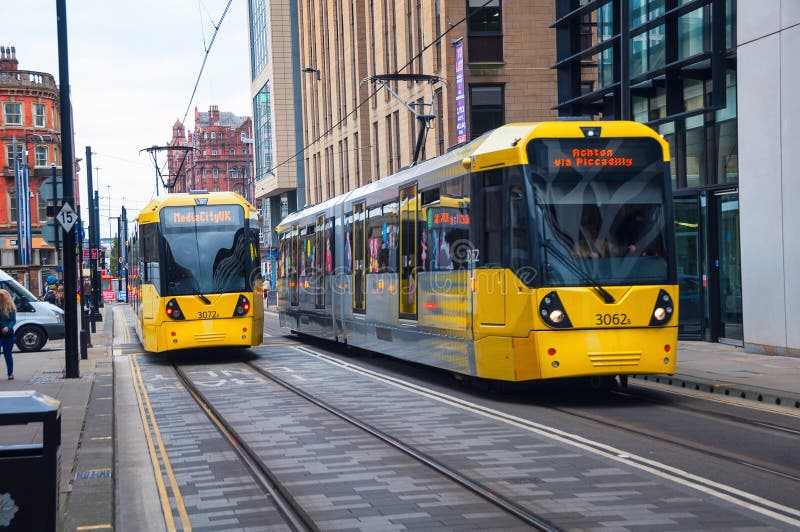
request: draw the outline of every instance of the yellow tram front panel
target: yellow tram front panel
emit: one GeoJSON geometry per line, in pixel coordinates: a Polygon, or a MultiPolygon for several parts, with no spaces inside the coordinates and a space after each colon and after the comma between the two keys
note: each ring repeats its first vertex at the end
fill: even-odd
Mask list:
{"type": "Polygon", "coordinates": [[[677,286],[668,285],[618,286],[603,287],[615,298],[615,303],[606,303],[592,287],[527,288],[509,269],[475,270],[472,282],[473,296],[474,348],[477,377],[517,381],[552,378],[600,375],[674,373],[678,317],[677,307],[665,325],[649,326],[661,289],[671,296],[674,307],[678,300],[677,286]],[[567,328],[553,328],[547,325],[540,315],[540,301],[555,290],[572,325],[567,328]]]}
{"type": "Polygon", "coordinates": [[[240,293],[229,293],[225,294],[210,294],[206,296],[211,302],[210,306],[197,296],[168,296],[159,298],[159,307],[156,318],[144,324],[145,349],[149,351],[166,351],[171,350],[226,346],[240,346],[245,347],[262,344],[263,336],[263,300],[258,293],[246,293],[252,307],[244,315],[235,317],[233,315],[240,293]],[[166,310],[167,303],[174,298],[186,319],[173,319],[168,316],[166,310]]]}

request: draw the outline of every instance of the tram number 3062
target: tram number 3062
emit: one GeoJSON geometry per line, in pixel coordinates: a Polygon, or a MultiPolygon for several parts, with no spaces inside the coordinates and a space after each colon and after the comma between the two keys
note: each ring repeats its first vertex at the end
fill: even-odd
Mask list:
{"type": "Polygon", "coordinates": [[[596,320],[595,325],[601,326],[620,325],[627,325],[631,323],[631,321],[627,314],[621,313],[617,314],[617,313],[612,314],[608,313],[599,313],[595,314],[596,320]]]}

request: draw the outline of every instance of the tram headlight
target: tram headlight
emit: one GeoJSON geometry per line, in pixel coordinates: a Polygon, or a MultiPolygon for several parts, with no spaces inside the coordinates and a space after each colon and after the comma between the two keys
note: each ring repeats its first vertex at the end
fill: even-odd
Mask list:
{"type": "Polygon", "coordinates": [[[185,317],[177,302],[176,298],[171,298],[168,302],[166,306],[166,315],[175,320],[181,320],[185,319],[185,317]]]}
{"type": "Polygon", "coordinates": [[[674,304],[672,298],[665,290],[661,289],[659,292],[658,296],[652,315],[650,322],[650,326],[658,326],[666,324],[671,318],[674,312],[674,304]]]}
{"type": "Polygon", "coordinates": [[[540,304],[539,311],[543,321],[552,328],[568,328],[573,327],[556,291],[553,291],[544,296],[540,304]]]}
{"type": "Polygon", "coordinates": [[[233,315],[234,317],[238,317],[246,315],[249,312],[251,305],[247,297],[243,295],[240,295],[235,309],[233,315]]]}

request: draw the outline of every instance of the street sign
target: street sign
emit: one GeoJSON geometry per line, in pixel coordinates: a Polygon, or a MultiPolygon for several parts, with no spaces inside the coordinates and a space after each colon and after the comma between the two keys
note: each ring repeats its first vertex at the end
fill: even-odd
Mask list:
{"type": "Polygon", "coordinates": [[[53,177],[46,179],[41,183],[39,190],[39,194],[42,200],[47,202],[54,201],[57,203],[61,201],[62,191],[62,179],[58,176],[55,181],[55,199],[53,192],[53,177]]]}
{"type": "Polygon", "coordinates": [[[48,220],[42,227],[42,238],[51,245],[55,245],[58,226],[57,222],[54,220],[48,220]]]}
{"type": "Polygon", "coordinates": [[[84,249],[82,250],[83,260],[89,260],[90,258],[90,253],[89,249],[84,249]]]}
{"type": "Polygon", "coordinates": [[[70,203],[65,203],[59,212],[56,218],[61,224],[65,231],[70,231],[72,227],[77,221],[77,215],[69,204],[70,203]]]}

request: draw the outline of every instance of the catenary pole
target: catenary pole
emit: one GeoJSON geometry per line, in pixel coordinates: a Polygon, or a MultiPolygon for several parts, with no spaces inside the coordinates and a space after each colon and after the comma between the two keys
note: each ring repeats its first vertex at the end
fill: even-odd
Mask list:
{"type": "MultiPolygon", "coordinates": [[[[66,8],[66,0],[56,0],[59,70],[59,95],[61,130],[65,133],[61,135],[63,203],[74,211],[75,203],[73,172],[74,165],[73,142],[73,133],[70,94],[66,8]]],[[[64,266],[65,312],[65,378],[79,378],[79,354],[76,303],[76,282],[77,274],[75,250],[75,230],[64,231],[63,262],[64,266]]]]}

